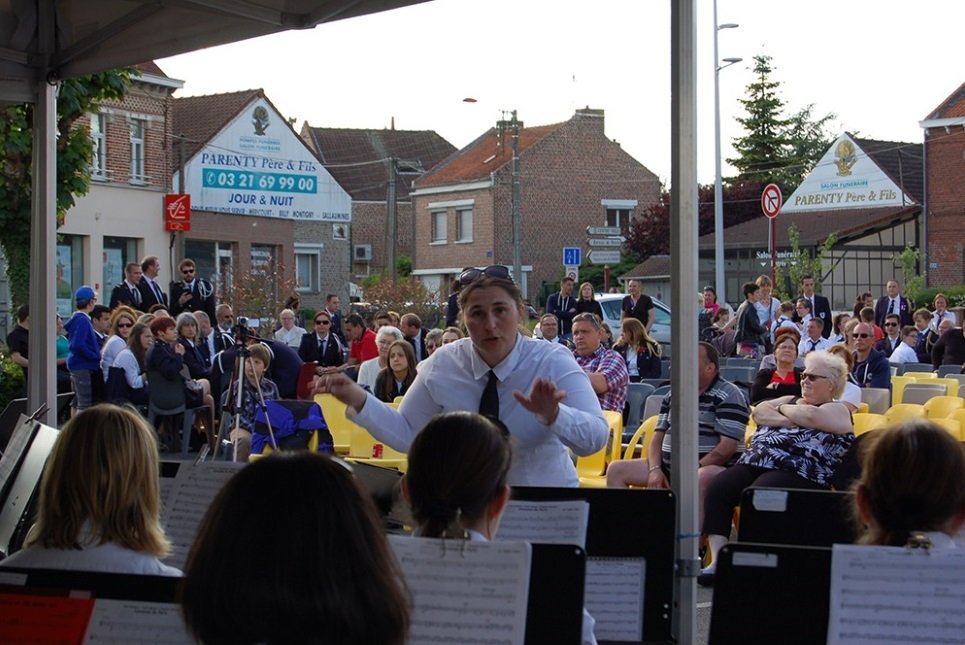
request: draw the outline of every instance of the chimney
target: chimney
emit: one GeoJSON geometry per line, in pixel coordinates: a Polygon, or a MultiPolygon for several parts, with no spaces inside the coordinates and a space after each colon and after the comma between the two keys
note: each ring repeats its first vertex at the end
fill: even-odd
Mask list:
{"type": "Polygon", "coordinates": [[[582,129],[590,129],[595,130],[602,134],[604,131],[604,109],[592,109],[588,106],[581,109],[577,109],[572,120],[582,129]]]}

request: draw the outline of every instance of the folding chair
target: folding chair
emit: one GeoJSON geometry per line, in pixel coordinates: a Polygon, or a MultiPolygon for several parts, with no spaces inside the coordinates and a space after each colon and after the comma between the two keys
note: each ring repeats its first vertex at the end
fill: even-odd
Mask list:
{"type": "Polygon", "coordinates": [[[957,410],[965,408],[965,400],[957,396],[935,396],[926,401],[923,405],[926,415],[929,419],[948,418],[957,410]]]}
{"type": "Polygon", "coordinates": [[[923,404],[931,398],[941,396],[945,396],[947,392],[947,386],[943,383],[933,384],[917,382],[905,386],[902,396],[902,403],[908,403],[923,404]]]}
{"type": "Polygon", "coordinates": [[[962,365],[939,365],[938,376],[939,378],[952,377],[952,376],[957,377],[961,376],[965,378],[965,374],[962,374],[962,365]]]}
{"type": "Polygon", "coordinates": [[[646,404],[647,398],[656,390],[654,386],[644,383],[630,383],[628,387],[628,394],[627,399],[628,413],[626,422],[624,426],[626,430],[637,428],[644,417],[643,410],[646,404]]]}
{"type": "Polygon", "coordinates": [[[888,424],[896,423],[910,419],[925,419],[925,412],[922,405],[909,403],[902,403],[891,407],[885,414],[886,420],[888,424]]]}
{"type": "MultiPolygon", "coordinates": [[[[200,410],[210,410],[207,405],[187,407],[184,381],[178,379],[173,381],[165,378],[159,371],[149,371],[147,376],[150,384],[148,407],[148,420],[157,429],[156,421],[158,417],[182,416],[181,439],[181,456],[188,456],[190,449],[191,430],[194,424],[196,414],[200,410]]],[[[208,431],[213,432],[215,428],[209,427],[208,431]]]]}
{"type": "Polygon", "coordinates": [[[854,431],[855,437],[884,426],[888,423],[886,416],[882,414],[866,413],[853,413],[854,431]]]}
{"type": "MultiPolygon", "coordinates": [[[[898,403],[892,400],[888,400],[892,397],[892,393],[888,390],[883,388],[861,388],[861,392],[862,402],[867,404],[870,412],[873,413],[882,414],[890,407],[890,403],[898,403]]],[[[893,380],[892,387],[896,387],[893,380]]]]}

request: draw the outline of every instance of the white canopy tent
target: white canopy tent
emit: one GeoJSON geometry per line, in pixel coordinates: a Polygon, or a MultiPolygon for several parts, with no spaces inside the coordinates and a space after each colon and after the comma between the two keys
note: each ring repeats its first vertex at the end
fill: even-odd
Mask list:
{"type": "MultiPolygon", "coordinates": [[[[28,395],[30,409],[55,400],[55,333],[53,327],[55,272],[50,270],[49,259],[54,257],[56,217],[54,144],[56,132],[56,80],[114,68],[291,29],[313,29],[317,24],[417,4],[426,0],[0,0],[0,103],[35,102],[31,235],[30,308],[35,330],[31,337],[28,395]]],[[[696,317],[691,315],[697,286],[696,66],[696,0],[671,0],[672,135],[672,309],[678,314],[673,317],[673,416],[677,428],[672,468],[678,500],[677,579],[674,636],[677,643],[695,641],[695,576],[697,572],[696,409],[696,317]]],[[[45,422],[55,423],[51,411],[45,422]]]]}

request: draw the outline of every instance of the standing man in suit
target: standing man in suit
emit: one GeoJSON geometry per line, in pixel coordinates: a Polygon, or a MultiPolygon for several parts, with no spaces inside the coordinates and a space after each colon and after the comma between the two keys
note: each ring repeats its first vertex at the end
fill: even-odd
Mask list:
{"type": "MultiPolygon", "coordinates": [[[[811,304],[811,316],[819,318],[823,321],[822,337],[829,338],[832,328],[832,314],[829,301],[826,297],[819,295],[815,293],[815,278],[811,275],[806,275],[802,278],[801,285],[802,293],[799,297],[808,300],[811,304]]],[[[800,322],[799,318],[795,317],[795,322],[800,322]]]]}
{"type": "Polygon", "coordinates": [[[171,283],[170,290],[170,312],[173,317],[177,317],[182,312],[195,312],[202,311],[208,314],[209,318],[213,318],[215,314],[215,289],[211,283],[196,276],[197,269],[194,261],[190,259],[184,259],[179,264],[178,268],[182,279],[171,283]]]}
{"type": "Polygon", "coordinates": [[[157,256],[146,256],[141,263],[142,275],[138,286],[141,294],[141,311],[147,311],[156,304],[160,304],[166,308],[170,305],[167,295],[157,280],[160,268],[159,260],[157,256]]]}
{"type": "Polygon", "coordinates": [[[912,303],[905,297],[900,294],[900,285],[894,280],[889,280],[886,285],[887,296],[883,296],[876,302],[875,309],[875,323],[882,328],[887,314],[898,314],[901,326],[913,325],[913,315],[912,303]]]}
{"type": "Polygon", "coordinates": [[[306,363],[315,362],[319,368],[330,367],[337,367],[343,363],[343,345],[332,329],[332,319],[326,309],[317,313],[314,317],[314,332],[303,334],[298,350],[298,356],[306,363]]]}
{"type": "Polygon", "coordinates": [[[566,340],[570,340],[572,336],[572,321],[577,312],[576,300],[572,295],[574,282],[573,278],[566,276],[561,280],[559,293],[549,295],[546,305],[545,312],[555,315],[559,321],[560,329],[559,327],[560,336],[566,340]]]}
{"type": "Polygon", "coordinates": [[[126,305],[137,311],[142,310],[141,303],[141,294],[138,286],[142,276],[142,271],[140,265],[136,262],[131,262],[126,264],[125,269],[125,279],[113,288],[109,302],[110,309],[112,310],[121,305],[126,305]]]}
{"type": "Polygon", "coordinates": [[[332,321],[331,330],[339,339],[344,345],[345,339],[342,327],[342,317],[339,310],[340,304],[340,299],[337,294],[331,293],[326,295],[326,305],[325,307],[332,321]]]}

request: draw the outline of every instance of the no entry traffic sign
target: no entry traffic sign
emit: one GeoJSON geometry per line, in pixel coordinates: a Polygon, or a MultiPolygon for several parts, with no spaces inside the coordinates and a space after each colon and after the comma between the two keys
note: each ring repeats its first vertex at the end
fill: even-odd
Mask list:
{"type": "Polygon", "coordinates": [[[761,202],[762,210],[767,218],[772,219],[777,216],[781,208],[783,201],[781,190],[776,184],[769,184],[762,190],[761,202]]]}

